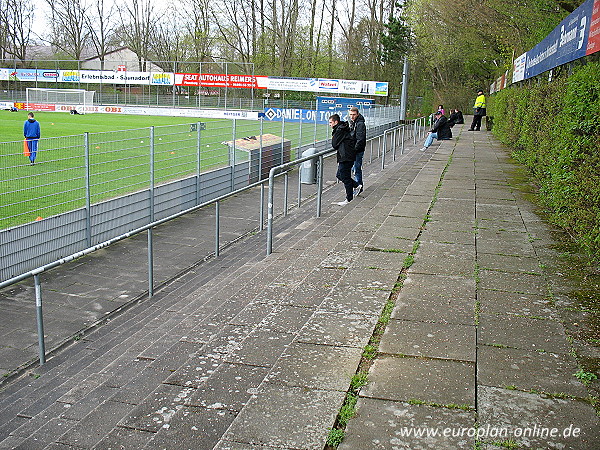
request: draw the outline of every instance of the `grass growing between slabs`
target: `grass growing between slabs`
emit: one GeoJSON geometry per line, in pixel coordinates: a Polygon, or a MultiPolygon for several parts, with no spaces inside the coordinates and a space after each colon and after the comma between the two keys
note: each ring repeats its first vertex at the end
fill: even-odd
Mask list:
{"type": "MultiPolygon", "coordinates": [[[[22,152],[23,124],[27,117],[25,112],[13,113],[0,110],[0,229],[18,225],[83,207],[86,203],[86,177],[89,177],[91,204],[146,189],[153,183],[157,185],[197,174],[229,165],[233,160],[226,142],[250,136],[260,136],[261,122],[251,120],[201,119],[186,117],[141,116],[102,114],[71,115],[67,113],[39,112],[34,115],[41,125],[42,133],[35,165],[31,165],[22,152]],[[85,162],[85,135],[88,131],[89,167],[85,162]],[[151,156],[151,138],[154,144],[154,152],[151,156]],[[203,123],[198,132],[197,122],[203,123]],[[154,137],[149,131],[154,126],[154,137]]],[[[324,126],[315,128],[314,124],[264,122],[261,129],[264,134],[282,135],[291,142],[292,150],[300,144],[307,145],[317,139],[325,139],[328,135],[324,126]]],[[[235,162],[248,160],[247,152],[235,151],[235,162]]],[[[296,158],[296,152],[292,151],[292,159],[296,158]]]]}

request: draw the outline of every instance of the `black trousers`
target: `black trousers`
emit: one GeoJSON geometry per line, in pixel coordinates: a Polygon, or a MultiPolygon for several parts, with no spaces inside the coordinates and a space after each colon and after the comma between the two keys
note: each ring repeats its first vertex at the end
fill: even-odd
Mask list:
{"type": "Polygon", "coordinates": [[[344,184],[346,193],[346,199],[350,202],[353,198],[353,189],[358,186],[358,183],[352,178],[351,174],[351,170],[355,162],[351,161],[349,162],[339,162],[336,177],[344,184]]]}
{"type": "Polygon", "coordinates": [[[470,128],[475,130],[479,131],[481,127],[481,123],[482,119],[483,116],[479,115],[474,115],[473,120],[473,121],[470,128]]]}

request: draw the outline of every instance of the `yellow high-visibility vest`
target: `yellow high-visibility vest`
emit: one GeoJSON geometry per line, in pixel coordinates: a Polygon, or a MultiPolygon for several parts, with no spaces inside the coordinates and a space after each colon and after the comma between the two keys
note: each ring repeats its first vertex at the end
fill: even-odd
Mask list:
{"type": "Polygon", "coordinates": [[[474,108],[485,108],[486,106],[486,104],[485,95],[482,94],[477,97],[475,101],[474,108]]]}

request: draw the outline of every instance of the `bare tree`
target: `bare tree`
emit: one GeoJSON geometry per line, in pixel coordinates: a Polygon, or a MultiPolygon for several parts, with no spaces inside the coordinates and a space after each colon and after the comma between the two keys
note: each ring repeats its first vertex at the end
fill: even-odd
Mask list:
{"type": "Polygon", "coordinates": [[[27,49],[31,42],[32,26],[34,15],[34,5],[24,0],[0,0],[0,44],[3,58],[11,56],[23,62],[26,58],[27,53],[27,49]]]}
{"type": "Polygon", "coordinates": [[[142,71],[146,70],[146,65],[149,58],[149,51],[152,35],[155,30],[157,18],[155,14],[154,3],[152,0],[130,0],[129,2],[119,5],[118,8],[120,19],[120,32],[123,40],[128,47],[137,55],[139,70],[142,71]]]}
{"type": "Polygon", "coordinates": [[[211,9],[209,5],[209,0],[191,0],[188,4],[191,10],[187,15],[187,20],[183,17],[183,26],[191,42],[191,48],[188,57],[194,61],[201,62],[207,60],[211,55],[211,50],[214,40],[211,24],[211,9]]]}
{"type": "Polygon", "coordinates": [[[298,39],[297,32],[299,28],[300,5],[298,0],[268,0],[265,13],[266,24],[266,28],[265,32],[270,34],[272,41],[271,49],[273,61],[278,63],[277,72],[282,75],[288,73],[293,62],[295,41],[298,39]]]}
{"type": "Polygon", "coordinates": [[[166,71],[173,70],[171,62],[178,61],[183,61],[186,57],[186,42],[185,28],[178,26],[178,18],[177,9],[171,4],[161,19],[157,21],[154,27],[153,38],[151,42],[149,55],[155,64],[156,64],[166,71]]]}
{"type": "Polygon", "coordinates": [[[87,7],[83,4],[81,0],[46,0],[50,8],[51,28],[51,32],[49,42],[55,47],[74,59],[77,60],[81,59],[84,50],[89,38],[89,30],[86,25],[87,7]]]}
{"type": "Polygon", "coordinates": [[[252,34],[253,26],[250,20],[252,16],[247,12],[251,9],[252,2],[247,0],[242,1],[222,2],[215,5],[211,11],[212,16],[216,25],[220,38],[226,45],[222,50],[220,56],[225,59],[241,59],[242,62],[250,62],[253,55],[253,50],[252,46],[253,38],[252,34]]]}
{"type": "Polygon", "coordinates": [[[86,25],[91,43],[101,63],[101,70],[104,69],[105,56],[110,50],[116,42],[115,27],[116,22],[114,18],[116,10],[113,2],[108,7],[104,0],[96,0],[95,5],[89,9],[89,13],[86,18],[86,25]]]}

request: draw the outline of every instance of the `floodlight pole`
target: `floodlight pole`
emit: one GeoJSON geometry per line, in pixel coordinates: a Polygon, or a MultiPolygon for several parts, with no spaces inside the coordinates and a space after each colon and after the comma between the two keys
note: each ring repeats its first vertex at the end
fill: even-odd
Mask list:
{"type": "Polygon", "coordinates": [[[399,120],[405,120],[406,116],[407,91],[408,81],[408,71],[409,67],[407,55],[405,55],[404,60],[402,80],[402,87],[401,100],[400,115],[399,120]]]}

